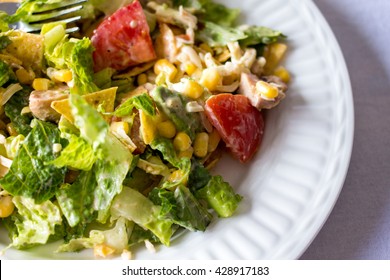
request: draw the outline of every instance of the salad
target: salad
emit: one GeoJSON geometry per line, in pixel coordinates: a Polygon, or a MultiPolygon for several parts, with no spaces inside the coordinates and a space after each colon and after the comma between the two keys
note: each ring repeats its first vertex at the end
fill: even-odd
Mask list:
{"type": "Polygon", "coordinates": [[[205,231],[212,220],[234,216],[242,198],[226,180],[211,171],[225,151],[244,164],[248,163],[260,147],[264,131],[264,112],[278,105],[285,95],[290,77],[289,72],[280,64],[287,50],[284,35],[279,31],[260,26],[238,25],[237,21],[240,11],[209,0],[102,1],[90,0],[77,13],[82,19],[73,25],[60,21],[46,22],[38,35],[11,28],[9,24],[26,20],[42,4],[55,6],[60,0],[22,1],[15,14],[0,13],[0,218],[11,239],[9,247],[24,249],[63,239],[56,252],[73,252],[88,248],[101,257],[121,254],[128,258],[136,244],[143,243],[150,248],[159,243],[170,247],[173,236],[180,231],[205,231]],[[78,32],[66,33],[68,27],[78,27],[78,32]]]}

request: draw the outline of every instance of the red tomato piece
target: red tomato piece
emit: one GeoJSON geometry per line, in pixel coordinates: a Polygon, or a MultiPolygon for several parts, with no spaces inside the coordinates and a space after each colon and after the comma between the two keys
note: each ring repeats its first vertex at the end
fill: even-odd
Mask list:
{"type": "Polygon", "coordinates": [[[94,70],[98,71],[108,67],[118,70],[122,70],[128,67],[153,60],[156,56],[153,46],[147,21],[141,5],[137,0],[118,10],[113,14],[102,22],[94,32],[91,40],[95,50],[93,54],[94,64],[94,70]]]}
{"type": "Polygon", "coordinates": [[[261,143],[264,130],[264,121],[262,113],[250,104],[249,100],[246,96],[229,94],[218,94],[211,97],[206,101],[205,110],[207,116],[209,120],[221,136],[227,147],[235,157],[243,163],[248,162],[254,155],[261,143]]]}

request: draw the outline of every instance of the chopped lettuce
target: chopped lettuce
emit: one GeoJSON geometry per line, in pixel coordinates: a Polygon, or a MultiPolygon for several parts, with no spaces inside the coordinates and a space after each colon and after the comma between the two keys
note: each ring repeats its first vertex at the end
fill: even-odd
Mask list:
{"type": "Polygon", "coordinates": [[[285,35],[284,35],[279,31],[274,30],[267,27],[259,26],[244,26],[244,27],[240,29],[243,31],[246,36],[247,37],[243,39],[239,42],[241,46],[252,46],[262,44],[267,45],[265,44],[270,44],[276,42],[281,39],[285,38],[285,35]]]}
{"type": "Polygon", "coordinates": [[[53,144],[62,142],[60,137],[60,133],[57,127],[50,123],[34,120],[34,127],[20,146],[16,155],[8,172],[4,177],[0,179],[0,183],[5,190],[14,196],[23,196],[35,199],[36,203],[41,203],[53,197],[59,186],[63,183],[65,176],[66,168],[56,168],[55,166],[45,163],[51,161],[57,156],[53,148],[53,144]]]}
{"type": "Polygon", "coordinates": [[[16,227],[11,237],[12,241],[11,246],[18,248],[23,248],[38,244],[46,244],[50,236],[56,232],[56,225],[61,225],[62,221],[61,214],[59,208],[49,200],[43,202],[39,204],[37,203],[31,198],[20,196],[16,196],[13,198],[13,202],[18,211],[11,218],[13,220],[16,227]]]}
{"type": "Polygon", "coordinates": [[[84,139],[73,134],[68,134],[67,139],[69,142],[67,146],[62,149],[59,156],[49,163],[59,168],[66,166],[75,169],[87,171],[91,169],[97,158],[91,145],[84,139]]]}
{"type": "Polygon", "coordinates": [[[149,230],[155,234],[164,245],[168,246],[170,243],[170,239],[172,235],[172,221],[160,218],[159,214],[161,210],[161,206],[156,205],[150,200],[137,191],[127,187],[124,187],[121,193],[114,198],[111,208],[111,213],[114,218],[123,217],[134,222],[140,226],[149,230]]]}
{"type": "Polygon", "coordinates": [[[69,39],[65,31],[65,24],[57,23],[43,25],[42,32],[44,39],[44,43],[45,49],[44,54],[49,66],[59,69],[70,69],[73,74],[72,85],[70,89],[72,93],[82,94],[91,93],[99,90],[97,86],[94,83],[93,61],[92,57],[93,47],[89,38],[77,39],[73,38],[69,39]]]}
{"type": "Polygon", "coordinates": [[[0,50],[2,50],[6,48],[6,47],[12,43],[12,42],[9,38],[8,36],[4,35],[0,35],[0,50]]]}
{"type": "Polygon", "coordinates": [[[29,96],[31,89],[25,86],[23,89],[13,95],[4,106],[4,110],[7,117],[10,119],[13,126],[18,133],[26,136],[32,130],[30,125],[32,118],[32,116],[28,114],[21,114],[23,108],[29,105],[29,96]]]}
{"type": "Polygon", "coordinates": [[[179,185],[174,191],[158,188],[153,189],[149,196],[154,203],[161,206],[161,210],[159,214],[162,218],[172,220],[172,222],[192,231],[198,230],[204,232],[211,221],[212,216],[193,195],[188,188],[183,185],[179,185]]]}
{"type": "Polygon", "coordinates": [[[0,60],[0,87],[1,87],[8,82],[9,79],[12,74],[12,72],[8,64],[0,60]]]}
{"type": "Polygon", "coordinates": [[[142,110],[146,113],[151,116],[155,116],[156,112],[153,101],[150,96],[146,93],[145,93],[132,97],[128,99],[124,102],[115,110],[114,115],[118,117],[121,117],[131,115],[134,108],[134,107],[140,110],[142,110]]]}
{"type": "Polygon", "coordinates": [[[194,159],[191,162],[191,168],[188,180],[188,186],[191,191],[193,193],[202,188],[205,187],[212,177],[210,173],[198,160],[194,159]]]}
{"type": "Polygon", "coordinates": [[[65,184],[57,191],[56,196],[57,200],[62,212],[66,218],[68,222],[69,226],[74,227],[80,223],[86,224],[92,221],[94,217],[94,210],[92,207],[94,197],[93,196],[93,192],[96,184],[96,180],[95,175],[93,171],[82,171],[78,176],[76,180],[73,184],[65,184]]]}
{"type": "Polygon", "coordinates": [[[247,37],[244,32],[236,28],[225,26],[219,25],[209,21],[205,21],[204,24],[204,28],[200,29],[197,33],[197,39],[204,42],[213,47],[220,46],[224,46],[231,42],[235,42],[246,38],[247,37]]]}
{"type": "Polygon", "coordinates": [[[205,199],[210,207],[213,208],[220,217],[229,217],[233,215],[238,206],[238,203],[243,199],[240,195],[235,193],[233,189],[229,183],[225,182],[221,176],[214,176],[205,187],[201,189],[196,192],[196,196],[200,198],[205,199]]]}

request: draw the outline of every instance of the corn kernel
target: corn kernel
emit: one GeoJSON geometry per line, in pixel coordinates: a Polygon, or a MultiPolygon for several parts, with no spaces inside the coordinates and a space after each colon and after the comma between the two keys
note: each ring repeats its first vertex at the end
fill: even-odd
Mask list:
{"type": "Polygon", "coordinates": [[[94,255],[98,257],[106,257],[113,254],[115,251],[114,249],[104,244],[99,244],[94,247],[94,255]]]}
{"type": "Polygon", "coordinates": [[[45,78],[36,78],[33,80],[32,87],[36,90],[48,90],[50,85],[50,80],[45,78]]]}
{"type": "Polygon", "coordinates": [[[209,136],[207,133],[204,132],[196,134],[194,141],[194,155],[201,158],[206,156],[208,151],[208,148],[209,136]]]}
{"type": "Polygon", "coordinates": [[[139,111],[140,119],[140,127],[141,135],[143,139],[144,143],[148,145],[153,142],[153,140],[157,137],[157,133],[158,133],[156,124],[153,118],[141,110],[139,111]]]}
{"type": "Polygon", "coordinates": [[[130,130],[129,124],[126,122],[120,121],[122,122],[112,122],[110,126],[111,128],[111,130],[116,131],[120,130],[125,132],[125,134],[128,134],[130,130]]]}
{"type": "Polygon", "coordinates": [[[281,79],[284,83],[289,83],[290,79],[290,74],[288,70],[285,67],[281,66],[280,66],[275,69],[274,74],[275,75],[281,79]]]}
{"type": "Polygon", "coordinates": [[[193,80],[189,79],[182,79],[182,80],[179,87],[181,89],[177,90],[186,96],[193,99],[197,99],[201,97],[204,91],[204,89],[200,84],[193,80]]]}
{"type": "Polygon", "coordinates": [[[30,71],[30,72],[23,68],[21,68],[17,70],[16,69],[15,74],[18,80],[21,84],[31,84],[33,81],[35,77],[35,75],[33,71],[30,71]]]}
{"type": "Polygon", "coordinates": [[[191,144],[192,144],[191,141],[190,137],[184,132],[181,132],[177,133],[173,141],[173,144],[176,150],[180,151],[178,152],[184,151],[190,148],[191,144]]]}
{"type": "Polygon", "coordinates": [[[218,146],[221,139],[220,135],[219,134],[216,129],[213,129],[211,133],[209,134],[208,151],[208,152],[212,152],[215,151],[218,146]]]}
{"type": "Polygon", "coordinates": [[[213,50],[212,49],[208,44],[204,43],[201,43],[199,47],[203,50],[212,54],[213,54],[213,50]]]}
{"type": "Polygon", "coordinates": [[[178,158],[182,158],[185,157],[191,159],[193,155],[194,151],[193,147],[190,147],[190,148],[184,151],[180,151],[178,155],[180,157],[178,158]]]}
{"type": "Polygon", "coordinates": [[[185,66],[185,72],[189,75],[190,75],[194,74],[197,69],[198,69],[195,64],[191,63],[187,63],[185,66]]]}
{"type": "MultiPolygon", "coordinates": [[[[183,180],[183,176],[185,175],[183,170],[177,169],[179,170],[176,170],[169,175],[168,180],[168,181],[173,182],[177,182],[183,180]]],[[[187,182],[182,182],[185,183],[187,182]]]]}
{"type": "Polygon", "coordinates": [[[214,91],[222,82],[222,78],[217,69],[213,68],[208,68],[203,70],[202,75],[200,79],[200,84],[207,88],[210,91],[214,91]]]}
{"type": "Polygon", "coordinates": [[[266,58],[266,63],[264,67],[265,74],[272,74],[274,70],[283,58],[287,50],[287,45],[282,43],[275,43],[268,45],[264,54],[265,60],[266,58]]]}
{"type": "Polygon", "coordinates": [[[261,80],[256,83],[256,89],[258,93],[260,93],[261,96],[267,99],[273,99],[277,97],[278,95],[278,89],[270,84],[264,81],[261,81],[261,80]]]}
{"type": "Polygon", "coordinates": [[[153,69],[155,73],[157,76],[161,73],[164,72],[167,76],[170,81],[172,81],[175,77],[177,73],[177,68],[170,62],[166,59],[159,59],[155,64],[153,69]]]}
{"type": "Polygon", "coordinates": [[[167,138],[173,138],[176,134],[176,128],[172,121],[168,120],[158,124],[157,128],[160,136],[167,138]]]}
{"type": "Polygon", "coordinates": [[[12,197],[10,196],[1,196],[0,199],[0,218],[5,218],[9,216],[13,213],[15,207],[12,201],[12,197]]]}
{"type": "Polygon", "coordinates": [[[62,69],[54,72],[53,78],[58,81],[61,82],[67,82],[71,81],[73,76],[71,70],[66,69],[62,69]]]}
{"type": "Polygon", "coordinates": [[[148,79],[147,75],[144,73],[143,73],[137,76],[137,83],[140,87],[140,85],[145,85],[143,84],[147,83],[148,79]]]}

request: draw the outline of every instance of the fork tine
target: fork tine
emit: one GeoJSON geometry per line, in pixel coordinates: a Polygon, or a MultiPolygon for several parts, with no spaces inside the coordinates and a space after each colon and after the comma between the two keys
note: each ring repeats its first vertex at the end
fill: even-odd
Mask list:
{"type": "MultiPolygon", "coordinates": [[[[19,28],[25,31],[25,32],[34,33],[39,33],[41,30],[43,25],[44,24],[40,23],[31,24],[23,22],[19,22],[19,28]]],[[[81,19],[81,16],[76,16],[74,17],[73,17],[57,21],[53,21],[52,23],[64,23],[68,24],[74,22],[75,22],[81,19]]],[[[72,27],[74,28],[69,28],[65,30],[68,33],[70,33],[78,31],[80,29],[77,27],[72,27]]]]}
{"type": "Polygon", "coordinates": [[[79,6],[72,6],[72,7],[60,10],[54,10],[51,12],[35,14],[35,13],[29,16],[25,19],[26,22],[33,23],[39,22],[51,19],[55,20],[56,18],[67,15],[73,13],[82,9],[84,7],[81,5],[77,5],[79,6]]]}
{"type": "Polygon", "coordinates": [[[62,9],[70,6],[74,6],[78,4],[82,4],[88,1],[86,0],[66,0],[59,2],[50,4],[46,4],[39,7],[37,7],[34,9],[37,14],[46,12],[51,11],[62,9]]]}

